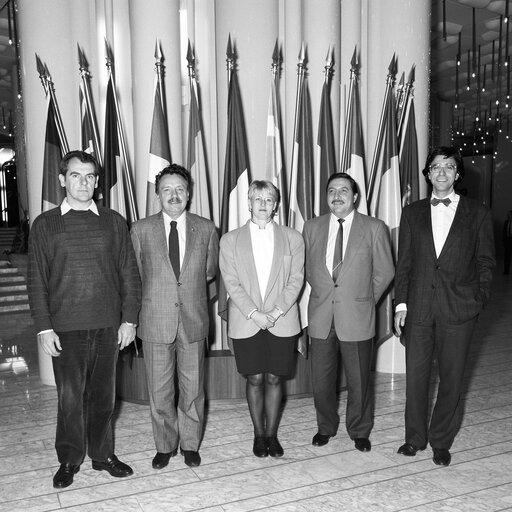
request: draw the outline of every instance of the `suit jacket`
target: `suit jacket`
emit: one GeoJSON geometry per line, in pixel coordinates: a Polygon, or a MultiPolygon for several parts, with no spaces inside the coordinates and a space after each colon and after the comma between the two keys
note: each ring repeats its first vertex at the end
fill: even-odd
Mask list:
{"type": "Polygon", "coordinates": [[[340,273],[335,284],[325,262],[329,228],[330,213],[310,220],[305,223],[303,233],[306,250],[306,278],[311,287],[308,309],[308,335],[314,338],[327,339],[333,319],[338,339],[345,341],[360,341],[372,338],[375,334],[375,306],[393,278],[394,268],[388,229],[383,222],[355,211],[340,273]]]}
{"type": "Polygon", "coordinates": [[[245,225],[222,236],[220,243],[220,270],[229,296],[228,309],[228,336],[235,339],[250,337],[258,332],[259,328],[253,320],[246,317],[253,310],[268,311],[278,306],[284,314],[277,321],[269,331],[277,336],[286,337],[299,333],[301,329],[298,308],[296,301],[303,284],[304,276],[304,244],[300,233],[290,228],[274,224],[274,251],[269,278],[264,298],[261,297],[255,262],[253,255],[249,221],[245,225]]]}
{"type": "Polygon", "coordinates": [[[425,320],[430,314],[433,304],[437,304],[443,317],[451,323],[462,323],[478,315],[484,304],[489,298],[493,267],[495,263],[492,221],[490,211],[471,199],[461,196],[452,225],[440,255],[436,256],[432,230],[430,199],[423,199],[403,208],[400,225],[398,262],[395,284],[395,302],[407,304],[407,318],[417,322],[425,320]]]}
{"type": "Polygon", "coordinates": [[[170,262],[164,224],[163,214],[160,212],[134,223],[131,230],[131,236],[142,281],[142,306],[139,317],[138,336],[146,342],[171,343],[175,340],[179,321],[189,341],[197,341],[207,337],[209,329],[207,283],[216,277],[218,265],[218,235],[213,222],[186,211],[186,248],[178,282],[176,278],[170,262]]]}

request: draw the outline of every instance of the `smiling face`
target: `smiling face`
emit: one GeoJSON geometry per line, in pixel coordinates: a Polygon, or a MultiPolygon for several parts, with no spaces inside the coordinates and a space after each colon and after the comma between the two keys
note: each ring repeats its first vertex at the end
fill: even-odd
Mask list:
{"type": "Polygon", "coordinates": [[[458,177],[456,160],[452,157],[447,158],[442,155],[438,155],[432,160],[428,176],[432,184],[434,194],[439,198],[443,198],[451,194],[454,188],[454,184],[458,177]]]}
{"type": "Polygon", "coordinates": [[[349,180],[345,178],[334,178],[329,184],[327,191],[327,202],[331,212],[338,218],[345,218],[355,207],[358,195],[353,192],[351,184],[349,180]]]}
{"type": "Polygon", "coordinates": [[[160,180],[158,190],[158,196],[164,211],[171,219],[176,220],[183,212],[186,208],[189,198],[188,186],[186,180],[177,174],[166,174],[160,180]]]}
{"type": "Polygon", "coordinates": [[[59,174],[60,185],[65,188],[67,201],[72,208],[77,209],[87,209],[89,206],[93,197],[94,190],[98,185],[98,175],[95,174],[95,167],[91,162],[83,163],[77,158],[72,158],[68,163],[66,175],[59,174]]]}

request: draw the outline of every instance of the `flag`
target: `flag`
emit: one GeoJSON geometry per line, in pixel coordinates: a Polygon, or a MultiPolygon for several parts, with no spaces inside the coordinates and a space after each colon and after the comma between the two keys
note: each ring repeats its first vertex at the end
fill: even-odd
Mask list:
{"type": "Polygon", "coordinates": [[[330,98],[330,80],[329,71],[327,71],[326,79],[324,82],[321,99],[318,133],[317,144],[317,161],[315,185],[315,191],[314,212],[316,216],[322,215],[329,212],[328,206],[324,196],[328,179],[330,175],[336,172],[336,162],[333,127],[331,103],[330,98]]]}
{"type": "Polygon", "coordinates": [[[194,185],[190,206],[190,211],[208,219],[212,219],[212,210],[210,196],[209,176],[208,176],[205,150],[203,137],[201,117],[199,107],[197,88],[197,83],[195,77],[190,77],[190,105],[188,139],[187,165],[192,177],[194,185]]]}
{"type": "MultiPolygon", "coordinates": [[[[372,168],[373,185],[373,195],[371,191],[370,201],[372,215],[384,221],[388,228],[390,233],[392,249],[396,261],[398,249],[398,232],[401,214],[401,200],[397,135],[395,100],[392,83],[394,79],[396,65],[395,58],[393,57],[388,78],[380,125],[372,168]]],[[[393,312],[392,290],[383,299],[378,309],[377,332],[377,339],[380,344],[392,336],[393,322],[393,312]]]]}
{"type": "Polygon", "coordinates": [[[42,211],[47,211],[55,207],[60,205],[65,196],[65,189],[60,185],[59,176],[59,165],[61,160],[65,153],[61,143],[56,118],[56,111],[53,98],[49,93],[48,98],[48,104],[44,151],[43,168],[42,203],[42,211]]]}
{"type": "Polygon", "coordinates": [[[244,224],[250,217],[248,209],[248,189],[250,181],[250,175],[245,125],[237,74],[233,71],[231,75],[228,97],[228,113],[227,136],[221,216],[221,235],[244,224]]]}
{"type": "Polygon", "coordinates": [[[362,128],[362,120],[358,78],[358,66],[355,50],[352,62],[351,77],[344,134],[340,171],[349,174],[357,183],[359,190],[359,196],[358,211],[363,214],[368,214],[366,180],[366,170],[364,148],[364,142],[362,128]]]}
{"type": "Polygon", "coordinates": [[[266,178],[274,184],[280,191],[281,198],[278,210],[273,220],[282,225],[287,225],[288,203],[288,194],[285,171],[283,163],[283,152],[281,136],[281,124],[276,82],[277,78],[273,77],[271,81],[271,85],[268,109],[266,143],[266,154],[265,158],[266,178]]]}
{"type": "Polygon", "coordinates": [[[155,194],[155,177],[161,170],[171,164],[171,154],[168,131],[167,118],[164,101],[159,63],[157,63],[157,73],[155,77],[154,96],[154,105],[151,131],[147,182],[146,209],[146,216],[152,215],[160,210],[155,194]]]}
{"type": "Polygon", "coordinates": [[[118,114],[117,99],[112,75],[110,75],[107,87],[105,122],[104,153],[104,181],[102,189],[104,193],[104,205],[115,210],[127,219],[129,224],[138,219],[129,169],[124,144],[121,126],[118,114]]]}
{"type": "Polygon", "coordinates": [[[314,172],[312,127],[309,94],[306,78],[299,76],[296,124],[292,154],[290,197],[289,226],[301,232],[306,221],[313,217],[313,194],[314,188],[313,184],[314,172]]]}
{"type": "Polygon", "coordinates": [[[414,98],[410,96],[406,110],[401,139],[400,142],[400,169],[401,189],[402,207],[407,205],[419,199],[419,171],[418,148],[414,102],[414,98]]]}

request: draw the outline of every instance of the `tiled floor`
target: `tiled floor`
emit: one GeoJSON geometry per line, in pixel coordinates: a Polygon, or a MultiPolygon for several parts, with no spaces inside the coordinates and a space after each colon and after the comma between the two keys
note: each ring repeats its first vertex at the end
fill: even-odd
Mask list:
{"type": "MultiPolygon", "coordinates": [[[[512,276],[497,274],[492,302],[481,318],[473,343],[467,380],[464,423],[452,451],[453,458],[451,467],[441,469],[432,463],[430,449],[410,459],[395,453],[403,439],[404,375],[375,374],[376,404],[375,428],[372,434],[373,450],[366,455],[356,451],[342,428],[326,447],[316,448],[309,443],[316,430],[313,403],[310,397],[289,399],[284,410],[279,437],[286,451],[282,459],[257,459],[252,454],[252,428],[244,400],[213,401],[209,404],[206,430],[201,452],[203,464],[194,470],[186,467],[179,455],[164,470],[156,471],[150,466],[154,451],[147,406],[123,402],[119,404],[115,425],[117,455],[134,467],[134,476],[119,480],[91,469],[89,460],[85,461],[72,486],[62,491],[53,490],[52,477],[58,466],[53,448],[56,411],[56,391],[39,383],[33,328],[29,318],[23,314],[0,317],[0,511],[44,511],[61,509],[79,511],[184,511],[199,510],[212,512],[262,510],[285,511],[493,511],[512,510],[512,276]]],[[[346,397],[343,392],[340,407],[343,412],[346,397]]]]}

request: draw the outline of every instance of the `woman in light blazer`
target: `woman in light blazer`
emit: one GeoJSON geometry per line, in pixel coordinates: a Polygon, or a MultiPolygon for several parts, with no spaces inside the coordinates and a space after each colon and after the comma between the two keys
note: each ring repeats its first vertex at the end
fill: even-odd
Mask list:
{"type": "Polygon", "coordinates": [[[242,227],[225,234],[221,239],[219,263],[222,277],[229,295],[228,310],[228,335],[233,341],[233,348],[238,371],[247,378],[246,395],[254,430],[253,453],[258,457],[280,457],[284,453],[277,437],[282,390],[282,378],[293,373],[296,338],[301,329],[297,299],[303,285],[304,273],[304,243],[301,234],[290,228],[276,224],[272,219],[277,209],[280,196],[279,191],[271,182],[256,180],[249,187],[248,202],[251,219],[242,227]]]}

